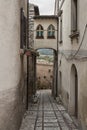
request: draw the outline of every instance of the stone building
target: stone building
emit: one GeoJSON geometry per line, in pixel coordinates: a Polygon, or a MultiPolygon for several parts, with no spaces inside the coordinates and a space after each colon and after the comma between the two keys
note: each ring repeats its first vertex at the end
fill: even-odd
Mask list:
{"type": "Polygon", "coordinates": [[[37,15],[39,15],[39,10],[38,6],[37,6],[33,4],[29,3],[29,22],[28,20],[29,24],[29,35],[28,33],[29,37],[28,50],[29,50],[28,53],[29,51],[28,66],[28,73],[29,81],[28,79],[29,89],[28,93],[29,97],[29,101],[32,101],[32,97],[35,95],[36,89],[36,59],[37,53],[34,49],[34,21],[33,17],[37,15]]]}
{"type": "Polygon", "coordinates": [[[53,75],[54,78],[53,79],[53,85],[52,92],[54,97],[56,96],[57,82],[57,40],[58,42],[57,35],[57,16],[55,15],[47,15],[49,16],[45,15],[38,15],[40,16],[35,16],[34,19],[34,48],[35,50],[42,49],[52,49],[53,51],[54,56],[54,60],[53,75]]]}
{"type": "Polygon", "coordinates": [[[46,64],[48,63],[37,63],[37,89],[52,89],[52,85],[53,73],[53,64],[48,64],[50,63],[46,64]],[[44,70],[44,71],[43,72],[43,70],[44,70]]]}
{"type": "Polygon", "coordinates": [[[5,1],[1,0],[0,3],[0,47],[1,45],[0,50],[0,130],[18,130],[20,125],[23,114],[26,108],[26,84],[26,75],[27,71],[26,64],[26,55],[22,55],[23,50],[21,50],[19,49],[25,46],[26,46],[26,29],[23,29],[24,26],[26,26],[27,12],[27,0],[11,0],[5,1]]]}
{"type": "Polygon", "coordinates": [[[58,14],[59,20],[59,36],[58,34],[59,42],[59,56],[58,54],[59,60],[58,59],[59,64],[58,68],[59,74],[59,79],[58,92],[63,102],[70,114],[76,117],[80,123],[83,129],[83,130],[87,130],[87,35],[87,1],[85,0],[84,1],[80,0],[59,0],[61,1],[56,0],[55,3],[55,14],[58,14]],[[59,2],[59,6],[58,4],[59,2]]]}
{"type": "Polygon", "coordinates": [[[37,6],[33,4],[29,3],[29,47],[34,48],[34,18],[32,17],[40,15],[38,6],[37,6]]]}

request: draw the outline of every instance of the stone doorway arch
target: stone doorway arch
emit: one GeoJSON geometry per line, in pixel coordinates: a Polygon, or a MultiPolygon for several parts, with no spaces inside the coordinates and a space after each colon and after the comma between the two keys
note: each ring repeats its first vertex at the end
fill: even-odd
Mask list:
{"type": "Polygon", "coordinates": [[[71,68],[71,75],[70,79],[71,77],[70,84],[70,113],[76,117],[77,119],[78,117],[78,76],[76,66],[73,64],[71,68]]]}
{"type": "MultiPolygon", "coordinates": [[[[57,73],[58,73],[57,67],[59,66],[57,65],[57,51],[55,49],[52,48],[47,48],[45,47],[45,48],[37,48],[36,51],[40,50],[40,49],[45,49],[46,50],[46,49],[48,50],[48,49],[53,50],[53,65],[52,65],[53,66],[53,69],[52,69],[52,75],[50,75],[50,77],[51,78],[49,82],[47,78],[47,75],[43,73],[45,73],[45,71],[44,70],[42,71],[42,75],[38,77],[37,75],[37,73],[36,73],[37,79],[39,79],[40,80],[43,79],[43,76],[45,81],[47,81],[48,84],[51,84],[51,90],[53,90],[51,91],[53,96],[55,98],[58,92],[57,90],[58,79],[57,78],[58,78],[57,73]],[[44,75],[43,74],[44,74],[44,75]],[[42,77],[42,78],[41,78],[42,77]],[[52,83],[51,83],[52,82],[52,83]]],[[[44,65],[44,67],[47,65],[44,65]]],[[[37,69],[36,69],[36,72],[37,72],[37,69]]]]}

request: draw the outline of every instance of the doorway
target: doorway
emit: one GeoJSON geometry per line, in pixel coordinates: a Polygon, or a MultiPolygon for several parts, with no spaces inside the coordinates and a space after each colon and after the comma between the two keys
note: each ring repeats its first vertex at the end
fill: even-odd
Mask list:
{"type": "Polygon", "coordinates": [[[70,87],[71,91],[71,95],[70,93],[71,99],[70,97],[71,110],[71,114],[75,116],[77,119],[78,117],[78,77],[77,70],[75,66],[76,65],[72,65],[71,70],[71,89],[70,87]]]}
{"type": "Polygon", "coordinates": [[[56,70],[56,63],[57,59],[56,61],[56,55],[55,57],[56,53],[55,50],[48,48],[41,48],[36,51],[40,54],[39,55],[37,58],[36,71],[37,82],[36,80],[36,82],[37,90],[44,89],[51,89],[51,92],[54,97],[56,94],[55,95],[56,91],[56,78],[57,80],[56,75],[57,71],[56,70]]]}
{"type": "Polygon", "coordinates": [[[58,92],[59,90],[59,95],[61,95],[62,91],[62,74],[60,70],[59,73],[59,88],[58,92]]]}

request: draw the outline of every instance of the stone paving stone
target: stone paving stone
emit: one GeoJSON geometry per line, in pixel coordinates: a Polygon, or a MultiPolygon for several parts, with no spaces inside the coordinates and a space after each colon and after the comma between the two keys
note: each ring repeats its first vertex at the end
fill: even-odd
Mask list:
{"type": "Polygon", "coordinates": [[[59,111],[66,111],[66,109],[61,105],[57,105],[59,111]]]}
{"type": "Polygon", "coordinates": [[[72,130],[67,127],[62,127],[62,130],[72,130]]]}
{"type": "Polygon", "coordinates": [[[37,127],[42,127],[42,122],[37,122],[36,128],[37,127]]]}
{"type": "Polygon", "coordinates": [[[60,128],[59,127],[53,128],[55,127],[51,128],[53,127],[45,127],[44,130],[60,130],[60,128]]]}
{"type": "Polygon", "coordinates": [[[78,127],[78,123],[75,124],[75,119],[70,117],[70,116],[66,111],[66,109],[62,106],[64,105],[58,104],[57,104],[55,100],[51,97],[51,92],[48,90],[41,90],[43,91],[39,91],[38,94],[40,95],[38,99],[38,102],[35,104],[31,104],[29,105],[29,109],[24,116],[20,130],[34,130],[35,122],[36,122],[36,128],[35,130],[42,130],[42,126],[44,126],[44,130],[62,130],[60,129],[65,130],[79,130],[78,127]],[[40,101],[40,105],[39,103],[40,101]]]}
{"type": "Polygon", "coordinates": [[[47,123],[44,122],[44,127],[58,127],[59,126],[57,122],[55,123],[51,123],[53,122],[49,123],[51,122],[47,123]]]}
{"type": "Polygon", "coordinates": [[[53,119],[49,118],[50,119],[44,119],[44,122],[49,122],[47,123],[51,122],[53,123],[58,121],[56,120],[58,119],[53,119]]]}
{"type": "Polygon", "coordinates": [[[42,130],[42,127],[36,127],[36,130],[42,130]]]}
{"type": "Polygon", "coordinates": [[[77,119],[73,116],[72,115],[72,119],[74,123],[77,127],[79,127],[79,123],[77,119]]]}

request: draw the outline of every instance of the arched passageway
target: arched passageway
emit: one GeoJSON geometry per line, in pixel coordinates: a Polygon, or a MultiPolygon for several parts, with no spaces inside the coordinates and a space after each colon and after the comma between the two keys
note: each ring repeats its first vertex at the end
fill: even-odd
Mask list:
{"type": "Polygon", "coordinates": [[[78,117],[78,77],[77,70],[74,64],[73,64],[71,68],[71,77],[70,90],[70,97],[71,95],[70,99],[71,109],[71,114],[75,116],[77,119],[78,117]]]}
{"type": "Polygon", "coordinates": [[[50,89],[52,90],[52,94],[55,98],[57,90],[57,55],[56,51],[50,48],[41,48],[37,50],[39,53],[39,57],[37,57],[37,62],[36,67],[37,65],[36,69],[37,67],[36,72],[36,79],[37,89],[50,89]]]}
{"type": "Polygon", "coordinates": [[[58,90],[60,96],[62,93],[62,73],[63,72],[59,71],[59,83],[58,90]]]}

